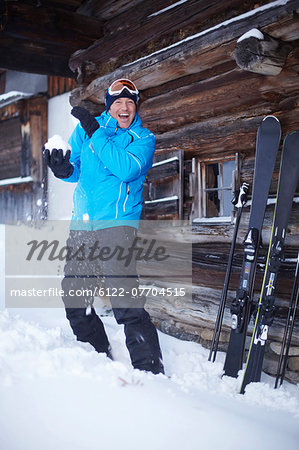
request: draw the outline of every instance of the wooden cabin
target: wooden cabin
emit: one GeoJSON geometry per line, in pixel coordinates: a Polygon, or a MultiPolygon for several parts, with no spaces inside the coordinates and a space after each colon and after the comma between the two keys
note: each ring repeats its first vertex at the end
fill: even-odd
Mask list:
{"type": "MultiPolygon", "coordinates": [[[[84,1],[63,2],[70,8],[67,13],[83,36],[82,23],[90,24],[91,33],[98,34],[88,46],[74,33],[75,50],[70,53],[66,69],[61,51],[56,52],[53,61],[56,73],[51,75],[69,76],[71,70],[76,82],[70,100],[72,105],[84,106],[95,115],[104,111],[104,92],[108,85],[117,78],[126,77],[132,79],[140,89],[141,97],[139,112],[145,126],[155,133],[157,142],[154,166],[149,173],[145,184],[143,217],[147,219],[180,220],[192,226],[192,300],[185,303],[183,299],[148,298],[147,307],[160,329],[172,335],[210,345],[225,273],[233,230],[235,213],[231,200],[234,191],[243,182],[248,182],[252,188],[257,128],[265,115],[275,115],[281,123],[284,138],[287,132],[299,129],[298,101],[299,83],[299,0],[279,1],[194,0],[178,1],[173,0],[141,1],[106,0],[102,2],[90,0],[84,1]],[[83,18],[80,26],[76,16],[83,18]],[[254,33],[243,35],[253,29],[254,33]]],[[[275,373],[277,356],[291,291],[299,242],[297,189],[293,204],[286,243],[285,258],[281,268],[277,290],[276,313],[267,348],[264,369],[271,374],[275,373]]],[[[221,348],[225,349],[229,334],[230,313],[229,306],[237,289],[242,259],[242,242],[247,230],[250,207],[250,201],[242,217],[222,334],[221,348]]],[[[274,207],[279,168],[279,151],[264,222],[263,246],[260,250],[256,280],[257,295],[261,284],[274,207]]],[[[295,325],[292,354],[289,363],[288,379],[299,382],[299,325],[295,325]]],[[[45,44],[41,60],[35,53],[34,70],[46,73],[45,44]]],[[[15,69],[5,58],[5,67],[15,69]]],[[[9,5],[17,11],[20,5],[9,5]]],[[[42,34],[42,30],[35,30],[36,35],[42,34]]],[[[56,31],[52,29],[52,40],[56,31]]]]}
{"type": "Polygon", "coordinates": [[[34,74],[8,70],[2,70],[0,76],[2,83],[0,83],[0,223],[23,221],[34,222],[46,219],[49,215],[48,183],[49,179],[42,155],[41,149],[47,140],[49,119],[48,108],[52,98],[70,91],[75,85],[75,81],[68,78],[34,74]]]}

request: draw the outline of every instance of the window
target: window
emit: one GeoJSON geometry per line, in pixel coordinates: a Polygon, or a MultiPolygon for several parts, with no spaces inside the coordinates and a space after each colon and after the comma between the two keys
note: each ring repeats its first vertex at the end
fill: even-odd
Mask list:
{"type": "Polygon", "coordinates": [[[233,206],[231,202],[235,184],[235,180],[237,172],[237,158],[232,159],[225,159],[213,161],[198,161],[194,160],[192,163],[193,168],[192,171],[198,181],[192,189],[193,193],[193,206],[192,217],[194,221],[204,221],[212,218],[215,222],[226,221],[230,221],[233,209],[233,206]]]}

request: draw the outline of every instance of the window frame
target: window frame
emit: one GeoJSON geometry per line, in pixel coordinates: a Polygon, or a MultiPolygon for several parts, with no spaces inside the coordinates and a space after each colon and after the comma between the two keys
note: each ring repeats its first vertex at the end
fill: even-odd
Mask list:
{"type": "Polygon", "coordinates": [[[191,181],[192,186],[191,191],[191,195],[193,198],[193,204],[191,216],[192,222],[197,222],[204,223],[204,222],[217,224],[222,223],[228,223],[233,220],[234,210],[232,205],[230,216],[221,215],[217,216],[207,217],[207,208],[206,193],[209,192],[216,191],[221,192],[221,200],[220,213],[223,214],[223,197],[222,193],[229,190],[233,193],[239,183],[239,154],[237,153],[234,155],[203,159],[199,157],[192,158],[192,172],[193,182],[191,181]],[[221,163],[221,188],[206,188],[206,166],[210,164],[218,164],[221,163]],[[232,172],[232,176],[231,189],[223,185],[223,163],[228,161],[235,161],[235,166],[232,172]]]}

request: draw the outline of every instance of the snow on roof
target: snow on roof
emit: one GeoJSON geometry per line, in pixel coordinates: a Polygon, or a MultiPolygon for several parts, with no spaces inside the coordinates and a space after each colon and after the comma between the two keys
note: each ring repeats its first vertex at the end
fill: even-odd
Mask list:
{"type": "Polygon", "coordinates": [[[189,0],[180,0],[175,3],[163,9],[151,14],[151,15],[147,16],[149,17],[153,17],[161,14],[179,5],[187,2],[189,0]]]}
{"type": "Polygon", "coordinates": [[[4,94],[0,95],[0,107],[3,107],[7,105],[17,101],[23,98],[28,98],[35,94],[30,93],[26,93],[18,91],[11,91],[4,94]]]}

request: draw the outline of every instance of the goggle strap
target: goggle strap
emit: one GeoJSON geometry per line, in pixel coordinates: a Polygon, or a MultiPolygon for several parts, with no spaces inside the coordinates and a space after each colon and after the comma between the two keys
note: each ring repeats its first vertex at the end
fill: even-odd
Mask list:
{"type": "Polygon", "coordinates": [[[139,94],[138,90],[134,84],[134,83],[129,80],[124,79],[120,79],[113,82],[112,84],[108,89],[108,93],[113,96],[118,95],[125,89],[126,89],[133,95],[137,95],[139,94]],[[113,86],[117,85],[118,83],[121,85],[121,89],[113,90],[112,91],[113,86]]]}

